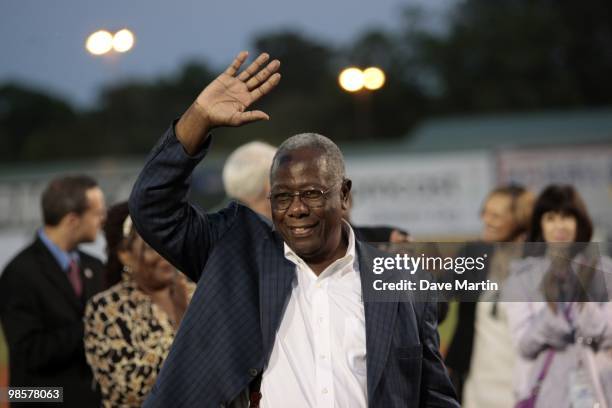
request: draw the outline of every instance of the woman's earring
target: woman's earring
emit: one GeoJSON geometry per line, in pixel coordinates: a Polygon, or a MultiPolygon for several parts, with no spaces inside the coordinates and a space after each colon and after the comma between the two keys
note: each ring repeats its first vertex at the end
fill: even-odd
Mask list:
{"type": "Polygon", "coordinates": [[[131,274],[132,273],[132,269],[127,265],[124,265],[123,268],[123,272],[127,274],[131,274]]]}

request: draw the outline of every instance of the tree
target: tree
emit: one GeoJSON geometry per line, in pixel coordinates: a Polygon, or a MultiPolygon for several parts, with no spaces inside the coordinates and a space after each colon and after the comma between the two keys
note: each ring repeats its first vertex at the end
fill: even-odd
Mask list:
{"type": "Polygon", "coordinates": [[[418,42],[420,59],[436,74],[443,91],[437,101],[439,112],[465,112],[511,110],[524,110],[606,104],[612,100],[612,82],[608,78],[612,63],[612,18],[609,5],[599,0],[578,2],[541,0],[502,0],[494,2],[483,0],[463,0],[449,17],[449,31],[441,35],[421,31],[418,42]]]}
{"type": "Polygon", "coordinates": [[[24,86],[13,84],[8,84],[0,87],[0,137],[4,146],[0,151],[0,158],[4,161],[33,160],[42,157],[36,150],[29,147],[41,144],[56,143],[60,151],[65,142],[59,130],[76,119],[76,113],[68,103],[57,98],[29,88],[24,86]],[[44,133],[47,129],[55,132],[53,141],[51,136],[44,133]]]}

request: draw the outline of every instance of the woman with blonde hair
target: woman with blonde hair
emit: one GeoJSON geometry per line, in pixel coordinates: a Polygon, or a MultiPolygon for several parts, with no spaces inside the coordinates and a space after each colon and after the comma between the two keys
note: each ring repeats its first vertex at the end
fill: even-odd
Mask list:
{"type": "MultiPolygon", "coordinates": [[[[462,405],[466,408],[511,408],[514,401],[512,390],[512,371],[515,361],[506,311],[498,301],[499,291],[481,292],[477,303],[461,303],[462,325],[469,326],[458,329],[458,333],[466,333],[463,350],[459,349],[459,341],[451,352],[455,353],[454,360],[464,361],[468,368],[462,392],[462,405]],[[500,370],[503,365],[508,370],[500,370]],[[470,320],[468,312],[473,313],[470,320]]],[[[522,255],[522,243],[527,235],[535,197],[533,193],[522,186],[513,184],[496,188],[490,192],[484,201],[481,212],[482,229],[481,242],[474,251],[478,256],[485,252],[489,255],[486,278],[502,284],[508,278],[510,262],[522,255]]]]}

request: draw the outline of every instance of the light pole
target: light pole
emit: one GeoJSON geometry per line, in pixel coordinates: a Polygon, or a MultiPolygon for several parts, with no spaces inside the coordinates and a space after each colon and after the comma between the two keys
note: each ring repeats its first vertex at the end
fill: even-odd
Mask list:
{"type": "Polygon", "coordinates": [[[363,70],[356,67],[348,67],[340,72],[338,79],[341,88],[346,91],[355,95],[354,99],[355,103],[355,128],[356,134],[359,139],[363,139],[371,134],[371,93],[381,88],[385,82],[385,74],[379,67],[370,67],[363,70]]]}
{"type": "MultiPolygon", "coordinates": [[[[119,72],[118,55],[128,52],[133,48],[135,41],[134,35],[127,27],[112,34],[106,30],[99,30],[89,35],[85,43],[85,47],[88,52],[94,56],[99,57],[104,57],[103,64],[113,82],[116,82],[119,77],[119,72]]],[[[104,133],[108,134],[110,130],[109,121],[104,120],[102,125],[104,133]]]]}

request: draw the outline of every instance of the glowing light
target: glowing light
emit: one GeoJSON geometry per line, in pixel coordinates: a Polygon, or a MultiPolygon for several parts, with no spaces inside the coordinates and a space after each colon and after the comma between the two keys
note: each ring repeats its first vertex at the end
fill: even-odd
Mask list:
{"type": "Polygon", "coordinates": [[[129,51],[133,47],[134,43],[134,35],[129,29],[123,29],[114,34],[112,41],[112,46],[115,51],[122,53],[129,51]]]}
{"type": "Polygon", "coordinates": [[[375,67],[369,67],[363,71],[363,79],[364,87],[370,90],[375,90],[380,89],[384,85],[385,81],[385,75],[383,71],[379,68],[375,67]]]}
{"type": "Polygon", "coordinates": [[[339,83],[341,87],[345,90],[349,92],[354,92],[358,91],[363,88],[364,84],[364,80],[363,73],[360,69],[354,67],[350,67],[345,69],[340,73],[339,78],[339,83]]]}
{"type": "Polygon", "coordinates": [[[86,43],[86,48],[91,54],[96,55],[100,55],[104,54],[108,52],[112,49],[113,43],[113,37],[108,31],[104,30],[100,30],[95,32],[88,37],[86,43]]]}

